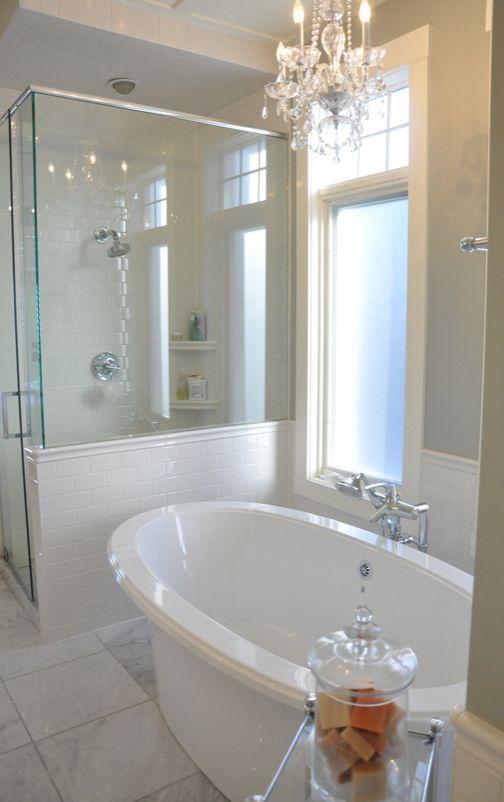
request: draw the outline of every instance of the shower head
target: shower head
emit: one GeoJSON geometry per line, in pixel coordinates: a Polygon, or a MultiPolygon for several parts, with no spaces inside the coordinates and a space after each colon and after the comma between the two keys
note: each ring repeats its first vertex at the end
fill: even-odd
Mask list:
{"type": "Polygon", "coordinates": [[[102,244],[113,238],[113,245],[107,249],[108,256],[112,258],[125,256],[131,250],[131,246],[127,243],[121,241],[120,236],[115,229],[108,229],[104,227],[98,227],[94,232],[94,236],[97,243],[102,244]]]}
{"type": "Polygon", "coordinates": [[[131,251],[131,247],[128,243],[118,240],[114,241],[113,245],[107,249],[107,253],[109,257],[122,257],[131,251]]]}

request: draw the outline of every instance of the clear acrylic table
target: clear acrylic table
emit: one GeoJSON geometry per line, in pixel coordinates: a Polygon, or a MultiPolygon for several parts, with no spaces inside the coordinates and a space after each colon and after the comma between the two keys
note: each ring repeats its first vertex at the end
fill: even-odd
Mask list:
{"type": "MultiPolygon", "coordinates": [[[[250,797],[244,802],[318,802],[318,798],[311,796],[309,759],[311,740],[314,727],[314,703],[309,699],[306,705],[306,715],[268,788],[263,794],[250,797]]],[[[410,785],[404,802],[431,802],[435,759],[444,722],[433,718],[424,732],[409,731],[408,740],[408,753],[410,785]]]]}

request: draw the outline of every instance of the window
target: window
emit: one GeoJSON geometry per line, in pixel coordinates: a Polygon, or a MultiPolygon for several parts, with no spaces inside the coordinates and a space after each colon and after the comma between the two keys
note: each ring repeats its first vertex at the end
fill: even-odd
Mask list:
{"type": "Polygon", "coordinates": [[[167,225],[167,187],[166,174],[163,173],[146,182],[143,188],[143,225],[144,229],[154,229],[167,225]]]}
{"type": "Polygon", "coordinates": [[[328,158],[317,157],[317,183],[321,186],[333,185],[345,180],[349,180],[389,170],[406,167],[409,161],[409,86],[401,86],[388,92],[382,97],[372,100],[368,105],[369,117],[364,123],[362,142],[360,150],[356,152],[347,151],[339,163],[334,162],[328,158]]]}
{"type": "Polygon", "coordinates": [[[424,396],[427,239],[427,91],[429,39],[428,29],[420,29],[387,45],[386,97],[371,102],[359,153],[345,152],[339,164],[307,151],[297,155],[298,273],[297,327],[299,333],[296,374],[307,378],[296,385],[296,436],[295,493],[354,517],[367,518],[368,504],[335,490],[335,477],[364,472],[371,481],[389,481],[401,486],[407,501],[418,501],[423,432],[424,396]],[[407,53],[410,62],[399,61],[407,53]]]}
{"type": "Polygon", "coordinates": [[[405,196],[384,200],[372,200],[355,205],[331,204],[329,212],[329,243],[327,265],[327,352],[325,387],[325,405],[324,468],[350,473],[362,472],[370,476],[401,484],[403,476],[403,438],[405,381],[408,225],[408,201],[405,196]]]}
{"type": "Polygon", "coordinates": [[[222,160],[221,208],[228,209],[243,205],[252,204],[266,200],[267,151],[265,140],[258,140],[247,145],[224,153],[222,160]]]}

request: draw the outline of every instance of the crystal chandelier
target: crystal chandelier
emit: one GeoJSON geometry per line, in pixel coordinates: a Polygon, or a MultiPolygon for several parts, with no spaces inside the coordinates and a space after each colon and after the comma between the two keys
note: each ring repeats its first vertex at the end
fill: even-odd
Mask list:
{"type": "Polygon", "coordinates": [[[304,42],[304,10],[300,0],[296,0],[293,12],[293,20],[299,27],[299,45],[287,46],[280,42],[276,53],[280,72],[275,81],[265,85],[265,101],[262,113],[263,120],[268,117],[268,97],[276,101],[277,113],[292,125],[291,147],[295,150],[308,146],[318,154],[331,156],[337,162],[344,147],[359,150],[364,123],[368,115],[368,104],[371,99],[382,95],[385,89],[383,70],[384,49],[370,46],[370,27],[371,11],[368,0],[362,0],[359,14],[362,27],[361,45],[354,48],[352,42],[352,0],[314,0],[310,44],[304,42]]]}

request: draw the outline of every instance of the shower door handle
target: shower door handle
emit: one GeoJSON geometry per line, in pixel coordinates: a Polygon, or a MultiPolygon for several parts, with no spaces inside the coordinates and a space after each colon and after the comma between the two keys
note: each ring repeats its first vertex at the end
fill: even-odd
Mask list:
{"type": "Polygon", "coordinates": [[[23,432],[15,433],[10,433],[9,427],[8,398],[15,397],[19,398],[26,393],[18,391],[1,392],[2,417],[3,437],[5,439],[14,439],[23,437],[23,432]]]}

